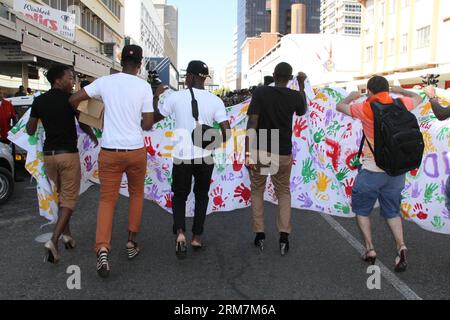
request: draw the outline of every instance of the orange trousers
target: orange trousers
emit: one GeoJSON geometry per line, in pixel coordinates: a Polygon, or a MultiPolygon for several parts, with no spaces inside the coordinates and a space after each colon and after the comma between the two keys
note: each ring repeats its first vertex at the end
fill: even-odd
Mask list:
{"type": "Polygon", "coordinates": [[[139,232],[141,224],[144,195],[144,183],[147,165],[147,159],[146,150],[144,148],[133,151],[125,152],[118,152],[102,150],[99,155],[100,202],[98,208],[96,238],[96,251],[104,247],[111,251],[111,243],[113,220],[116,203],[118,199],[123,175],[125,173],[128,180],[129,202],[129,215],[128,232],[139,232]]]}

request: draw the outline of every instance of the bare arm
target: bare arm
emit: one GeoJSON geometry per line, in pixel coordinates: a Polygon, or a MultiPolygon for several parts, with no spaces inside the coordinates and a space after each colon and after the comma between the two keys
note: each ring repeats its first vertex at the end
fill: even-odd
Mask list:
{"type": "Polygon", "coordinates": [[[225,121],[219,124],[222,133],[223,143],[225,144],[232,136],[231,129],[229,121],[225,121]]]}
{"type": "Polygon", "coordinates": [[[69,98],[69,102],[76,111],[77,111],[79,105],[82,101],[89,100],[90,98],[84,89],[81,89],[81,90],[74,94],[69,98]]]}
{"type": "Polygon", "coordinates": [[[391,88],[391,92],[394,93],[402,95],[409,98],[413,99],[414,105],[414,109],[423,103],[423,98],[422,100],[421,96],[414,92],[406,90],[400,87],[396,86],[391,88]]]}
{"type": "Polygon", "coordinates": [[[445,108],[441,106],[436,96],[436,92],[434,87],[433,86],[429,86],[423,89],[426,95],[430,98],[430,102],[431,102],[433,112],[438,120],[443,121],[450,118],[450,107],[445,108]]]}
{"type": "Polygon", "coordinates": [[[259,115],[250,115],[247,124],[247,134],[245,140],[245,162],[247,167],[256,170],[256,168],[255,164],[251,164],[250,161],[251,157],[250,148],[250,138],[248,132],[254,130],[258,129],[259,115]]]}
{"type": "Polygon", "coordinates": [[[352,92],[342,101],[336,106],[336,110],[347,115],[351,117],[352,116],[351,111],[351,103],[356,100],[360,98],[361,96],[359,92],[352,92]]]}
{"type": "Polygon", "coordinates": [[[141,126],[144,131],[149,131],[151,130],[154,123],[154,114],[153,112],[151,113],[142,113],[142,117],[141,126]]]}
{"type": "Polygon", "coordinates": [[[26,126],[26,130],[28,134],[28,135],[33,136],[36,132],[38,124],[38,118],[34,118],[30,117],[28,122],[26,126]]]}

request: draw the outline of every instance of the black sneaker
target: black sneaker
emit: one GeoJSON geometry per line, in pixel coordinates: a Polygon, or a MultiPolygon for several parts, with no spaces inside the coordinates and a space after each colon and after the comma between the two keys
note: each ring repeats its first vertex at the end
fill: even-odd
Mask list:
{"type": "Polygon", "coordinates": [[[97,272],[100,277],[104,278],[108,278],[110,273],[110,268],[108,260],[108,251],[100,251],[97,256],[97,272]]]}

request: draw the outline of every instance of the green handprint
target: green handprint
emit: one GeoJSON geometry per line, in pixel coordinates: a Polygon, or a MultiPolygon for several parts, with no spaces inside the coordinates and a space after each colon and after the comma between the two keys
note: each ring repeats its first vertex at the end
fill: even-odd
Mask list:
{"type": "Polygon", "coordinates": [[[356,168],[362,165],[361,159],[358,155],[354,155],[356,156],[350,161],[350,165],[355,168],[356,168]]]}
{"type": "Polygon", "coordinates": [[[36,146],[39,140],[37,133],[35,135],[29,136],[28,140],[29,144],[34,146],[35,144],[36,146]]]}
{"type": "Polygon", "coordinates": [[[149,185],[153,184],[153,181],[151,177],[146,177],[145,180],[145,185],[149,185]]]}
{"type": "Polygon", "coordinates": [[[334,205],[334,208],[339,212],[345,214],[349,214],[351,210],[349,205],[341,204],[343,203],[339,202],[338,203],[334,205]]]}
{"type": "Polygon", "coordinates": [[[445,201],[445,197],[443,196],[437,196],[436,199],[437,202],[442,203],[445,201]]]}
{"type": "Polygon", "coordinates": [[[15,134],[22,130],[26,125],[23,120],[20,120],[11,130],[12,133],[15,134]]]}
{"type": "Polygon", "coordinates": [[[315,169],[312,168],[313,163],[311,159],[307,159],[303,161],[303,166],[302,171],[303,181],[306,183],[308,183],[315,179],[317,177],[317,173],[315,169]]]}
{"type": "Polygon", "coordinates": [[[447,136],[448,133],[450,129],[447,127],[443,127],[439,132],[437,136],[437,139],[440,141],[444,140],[447,136]]]}
{"type": "Polygon", "coordinates": [[[347,176],[350,171],[348,168],[343,168],[345,169],[341,169],[339,173],[336,174],[336,176],[337,180],[341,182],[342,181],[345,179],[346,179],[347,176]]]}
{"type": "Polygon", "coordinates": [[[214,158],[215,166],[218,172],[218,173],[222,173],[226,168],[226,153],[222,152],[214,154],[214,158]]]}
{"type": "Polygon", "coordinates": [[[338,121],[334,120],[331,125],[327,128],[327,134],[330,135],[336,136],[337,132],[342,128],[342,126],[338,121]]]}
{"type": "Polygon", "coordinates": [[[321,130],[315,133],[314,135],[314,139],[315,143],[319,143],[323,141],[325,136],[325,132],[322,128],[321,130]]]}
{"type": "Polygon", "coordinates": [[[431,184],[427,184],[426,186],[424,198],[424,202],[427,203],[431,203],[434,193],[439,187],[437,183],[433,183],[431,184]]]}
{"type": "Polygon", "coordinates": [[[336,102],[336,104],[338,104],[343,100],[343,96],[338,92],[330,88],[324,88],[323,91],[327,93],[326,94],[333,98],[336,102]]]}
{"type": "Polygon", "coordinates": [[[172,185],[172,181],[173,181],[172,175],[170,171],[166,171],[164,174],[165,178],[166,177],[169,184],[172,185]]]}
{"type": "Polygon", "coordinates": [[[97,138],[101,138],[102,136],[102,130],[94,128],[93,129],[94,133],[97,138]]]}
{"type": "Polygon", "coordinates": [[[445,223],[443,222],[441,217],[435,216],[432,222],[431,223],[435,228],[439,230],[440,229],[442,229],[445,225],[445,223]]]}

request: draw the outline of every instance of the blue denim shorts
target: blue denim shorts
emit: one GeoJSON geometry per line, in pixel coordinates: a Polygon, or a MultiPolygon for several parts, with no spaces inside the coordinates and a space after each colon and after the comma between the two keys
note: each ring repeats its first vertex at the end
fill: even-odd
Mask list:
{"type": "Polygon", "coordinates": [[[450,212],[450,176],[447,180],[446,187],[446,207],[449,212],[450,212]]]}
{"type": "Polygon", "coordinates": [[[402,198],[401,194],[405,187],[406,175],[392,177],[383,172],[384,173],[373,172],[363,169],[362,169],[357,176],[353,189],[352,202],[353,211],[356,215],[363,216],[369,216],[373,210],[377,200],[379,200],[381,211],[381,216],[387,219],[393,219],[401,216],[401,202],[402,198]]]}

